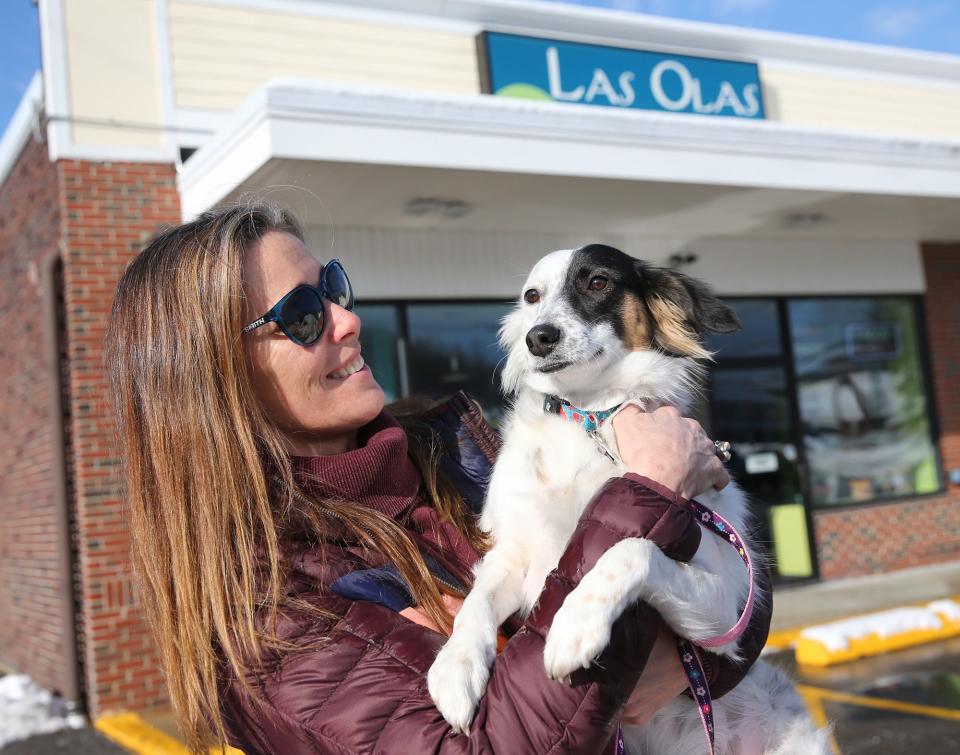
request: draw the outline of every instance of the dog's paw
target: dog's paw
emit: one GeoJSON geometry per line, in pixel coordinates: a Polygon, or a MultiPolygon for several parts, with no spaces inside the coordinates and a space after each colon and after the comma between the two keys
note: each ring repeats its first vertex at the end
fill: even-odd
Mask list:
{"type": "Polygon", "coordinates": [[[586,604],[575,591],[569,595],[557,613],[548,634],[544,650],[544,661],[546,673],[553,679],[562,680],[575,670],[588,667],[609,644],[611,633],[611,622],[602,608],[595,603],[586,604]]]}
{"type": "Polygon", "coordinates": [[[428,672],[427,680],[429,692],[437,708],[455,732],[466,734],[489,679],[489,669],[494,657],[483,648],[475,644],[459,642],[454,639],[448,642],[441,650],[428,672]]]}

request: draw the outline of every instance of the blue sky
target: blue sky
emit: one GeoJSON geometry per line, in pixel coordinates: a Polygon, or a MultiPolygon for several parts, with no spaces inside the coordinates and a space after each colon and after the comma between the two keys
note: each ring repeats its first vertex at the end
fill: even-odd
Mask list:
{"type": "MultiPolygon", "coordinates": [[[[873,43],[960,54],[960,0],[580,0],[570,3],[664,16],[873,43]]],[[[0,11],[0,130],[5,127],[40,61],[37,11],[31,0],[1,0],[3,7],[0,11]]]]}
{"type": "Polygon", "coordinates": [[[960,0],[576,0],[566,0],[567,4],[583,5],[770,30],[950,53],[960,54],[960,0]]]}
{"type": "Polygon", "coordinates": [[[36,8],[30,0],[0,0],[3,5],[0,15],[0,125],[0,133],[4,129],[31,80],[33,72],[40,68],[40,53],[39,32],[36,8]]]}

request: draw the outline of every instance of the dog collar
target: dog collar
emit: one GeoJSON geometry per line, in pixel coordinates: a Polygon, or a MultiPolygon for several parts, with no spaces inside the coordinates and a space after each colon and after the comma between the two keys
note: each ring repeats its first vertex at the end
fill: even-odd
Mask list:
{"type": "Polygon", "coordinates": [[[548,414],[558,414],[569,420],[581,425],[588,432],[596,432],[602,424],[620,408],[621,403],[607,410],[587,410],[576,407],[566,400],[553,395],[548,395],[544,397],[543,411],[548,414]]]}

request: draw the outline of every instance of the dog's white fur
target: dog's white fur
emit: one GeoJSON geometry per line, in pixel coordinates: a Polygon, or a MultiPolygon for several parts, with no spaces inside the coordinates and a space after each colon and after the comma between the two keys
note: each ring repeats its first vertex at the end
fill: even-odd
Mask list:
{"type": "MultiPolygon", "coordinates": [[[[504,442],[491,479],[480,523],[495,543],[476,569],[475,583],[456,618],[453,633],[428,673],[428,686],[438,708],[455,730],[466,732],[486,686],[495,654],[497,627],[515,612],[529,613],[542,590],[547,575],[557,565],[585,507],[605,481],[626,471],[598,451],[596,441],[578,425],[542,411],[544,394],[560,395],[580,407],[600,409],[633,400],[650,407],[667,403],[686,408],[699,367],[693,360],[669,356],[657,350],[627,351],[609,323],[584,323],[559,294],[573,250],[564,250],[545,256],[533,269],[523,289],[537,288],[541,300],[532,305],[522,302],[504,319],[500,340],[508,352],[503,378],[505,390],[517,395],[503,432],[504,442]],[[523,342],[532,325],[550,322],[564,332],[558,357],[572,366],[547,374],[537,371],[537,360],[523,342]]],[[[707,530],[690,565],[679,564],[646,539],[625,539],[607,551],[567,598],[555,617],[543,651],[546,673],[557,681],[590,664],[609,643],[612,625],[628,605],[640,599],[655,607],[675,633],[695,642],[722,634],[735,624],[748,591],[745,566],[730,546],[707,530]]],[[[768,665],[758,662],[740,685],[715,704],[717,753],[827,753],[826,733],[815,730],[789,680],[768,665]]],[[[630,752],[685,755],[705,750],[706,744],[695,703],[684,697],[669,705],[644,727],[624,727],[630,752]]],[[[723,515],[744,535],[747,529],[747,506],[743,493],[732,483],[722,491],[701,497],[701,501],[723,515]]],[[[736,660],[736,642],[712,650],[736,660]]],[[[616,448],[609,421],[601,431],[610,446],[616,448]]]]}

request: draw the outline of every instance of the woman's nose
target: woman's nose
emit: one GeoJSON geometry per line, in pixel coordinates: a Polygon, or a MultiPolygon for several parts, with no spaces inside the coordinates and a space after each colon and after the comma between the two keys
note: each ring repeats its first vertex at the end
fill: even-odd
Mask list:
{"type": "Polygon", "coordinates": [[[329,334],[332,341],[336,343],[344,340],[352,336],[358,338],[360,331],[361,323],[360,319],[355,312],[348,310],[333,302],[329,302],[328,316],[330,321],[329,326],[329,334]]]}

